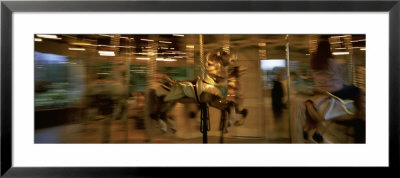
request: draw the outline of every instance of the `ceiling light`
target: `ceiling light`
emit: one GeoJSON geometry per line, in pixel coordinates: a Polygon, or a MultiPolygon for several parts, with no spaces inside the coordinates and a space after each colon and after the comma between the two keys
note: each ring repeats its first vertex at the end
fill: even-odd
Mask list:
{"type": "Polygon", "coordinates": [[[168,62],[177,61],[176,59],[166,58],[156,58],[157,61],[164,61],[168,62]]]}
{"type": "Polygon", "coordinates": [[[34,41],[41,42],[43,40],[40,38],[35,38],[34,41]]]}
{"type": "Polygon", "coordinates": [[[185,35],[177,34],[173,34],[173,36],[178,36],[183,37],[185,35]]]}
{"type": "Polygon", "coordinates": [[[137,48],[134,46],[118,46],[116,47],[125,48],[137,48]]]}
{"type": "Polygon", "coordinates": [[[346,35],[342,35],[344,36],[331,36],[331,38],[337,38],[346,37],[346,35]]]}
{"type": "Polygon", "coordinates": [[[142,58],[141,59],[140,57],[135,59],[139,60],[149,60],[151,58],[142,58]]]}
{"type": "Polygon", "coordinates": [[[161,55],[169,54],[174,55],[172,54],[176,54],[178,53],[168,52],[163,52],[161,53],[156,53],[159,54],[163,54],[161,55]]]}
{"type": "Polygon", "coordinates": [[[167,58],[169,59],[165,59],[162,61],[169,62],[174,62],[178,60],[174,59],[171,59],[167,58]]]}
{"type": "Polygon", "coordinates": [[[336,55],[347,55],[350,53],[348,52],[334,52],[331,54],[336,55]]]}
{"type": "Polygon", "coordinates": [[[115,56],[115,55],[114,51],[98,51],[99,55],[102,56],[115,56]]]}
{"type": "Polygon", "coordinates": [[[262,47],[260,46],[266,46],[266,43],[258,43],[258,46],[262,47]]]}
{"type": "Polygon", "coordinates": [[[147,39],[141,39],[139,40],[152,42],[155,40],[147,39]]]}
{"type": "Polygon", "coordinates": [[[360,48],[360,50],[364,50],[365,52],[366,48],[360,48]]]}
{"type": "Polygon", "coordinates": [[[365,39],[360,39],[362,40],[354,40],[350,42],[358,42],[365,41],[365,39]]]}
{"type": "Polygon", "coordinates": [[[89,46],[93,44],[81,42],[76,42],[75,43],[71,43],[72,45],[85,46],[89,46]]]}
{"type": "Polygon", "coordinates": [[[161,43],[168,43],[169,44],[173,42],[165,41],[158,41],[161,43]]]}
{"type": "Polygon", "coordinates": [[[186,45],[186,48],[189,48],[194,49],[194,45],[186,45]]]}
{"type": "Polygon", "coordinates": [[[67,48],[70,50],[83,51],[85,51],[85,48],[67,48]]]}
{"type": "Polygon", "coordinates": [[[58,40],[63,38],[60,38],[56,35],[35,35],[38,37],[50,39],[58,39],[58,40]]]}

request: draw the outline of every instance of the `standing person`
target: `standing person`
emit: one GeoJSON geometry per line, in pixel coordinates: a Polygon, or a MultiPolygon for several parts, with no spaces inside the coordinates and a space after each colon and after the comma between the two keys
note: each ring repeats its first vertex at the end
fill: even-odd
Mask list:
{"type": "Polygon", "coordinates": [[[365,143],[365,123],[363,103],[362,103],[364,95],[358,87],[345,85],[341,76],[342,70],[341,66],[336,62],[332,56],[328,40],[319,41],[317,52],[312,56],[310,65],[314,81],[316,86],[316,90],[314,90],[314,96],[309,98],[307,101],[312,101],[314,104],[314,108],[318,110],[318,103],[322,98],[327,96],[323,94],[328,92],[333,95],[343,100],[352,100],[356,109],[351,118],[344,120],[338,120],[334,119],[330,120],[318,120],[311,116],[310,107],[306,107],[306,101],[302,100],[296,102],[293,106],[292,110],[293,122],[293,128],[295,129],[292,133],[292,141],[298,143],[302,143],[306,140],[319,143],[365,143]],[[325,132],[321,133],[317,132],[318,128],[316,125],[323,126],[325,132]]]}
{"type": "Polygon", "coordinates": [[[281,75],[279,72],[276,76],[275,80],[273,82],[273,87],[271,93],[272,103],[272,107],[275,120],[280,120],[282,116],[283,108],[284,107],[283,102],[284,93],[281,81],[281,75]]]}

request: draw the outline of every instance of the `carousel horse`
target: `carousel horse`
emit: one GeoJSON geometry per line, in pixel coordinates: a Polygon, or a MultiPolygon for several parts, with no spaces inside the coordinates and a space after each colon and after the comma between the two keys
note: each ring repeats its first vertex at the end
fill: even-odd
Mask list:
{"type": "MultiPolygon", "coordinates": [[[[162,132],[167,132],[167,124],[169,124],[172,132],[176,132],[176,127],[172,117],[168,116],[168,114],[175,105],[177,103],[197,103],[201,111],[201,122],[202,122],[200,130],[203,133],[209,130],[209,120],[203,118],[208,117],[208,106],[210,106],[221,110],[221,122],[220,129],[224,129],[225,134],[233,124],[239,125],[244,122],[236,121],[236,112],[242,115],[243,120],[247,115],[247,110],[245,109],[239,110],[239,104],[242,98],[238,95],[239,85],[238,86],[239,81],[238,77],[242,74],[245,69],[238,66],[232,67],[229,69],[233,62],[230,54],[221,50],[207,54],[207,64],[204,79],[202,79],[198,76],[196,80],[182,81],[176,81],[164,74],[155,74],[149,90],[147,108],[151,118],[158,121],[162,132]],[[229,122],[225,128],[226,117],[226,113],[229,113],[229,122]],[[207,128],[203,128],[205,124],[207,128]]],[[[189,116],[193,118],[196,116],[196,112],[190,112],[189,116]]]]}
{"type": "MultiPolygon", "coordinates": [[[[221,110],[221,117],[220,130],[224,129],[224,133],[228,133],[232,125],[239,126],[243,125],[248,112],[246,108],[241,109],[241,105],[243,101],[243,98],[240,93],[240,87],[239,82],[240,77],[246,70],[246,68],[241,66],[234,66],[229,69],[228,84],[227,97],[225,98],[226,102],[221,102],[224,106],[216,108],[221,110]],[[228,118],[229,118],[227,127],[225,127],[226,115],[224,114],[228,114],[228,118]],[[238,113],[242,116],[238,120],[236,116],[238,113]]],[[[189,111],[189,117],[194,118],[200,110],[199,104],[196,110],[189,111]]]]}
{"type": "Polygon", "coordinates": [[[305,141],[315,143],[362,143],[365,136],[363,134],[365,130],[365,122],[360,118],[359,111],[357,113],[357,107],[353,100],[344,100],[326,91],[320,90],[315,90],[316,95],[305,101],[305,111],[306,117],[302,124],[303,124],[303,136],[305,141]]]}

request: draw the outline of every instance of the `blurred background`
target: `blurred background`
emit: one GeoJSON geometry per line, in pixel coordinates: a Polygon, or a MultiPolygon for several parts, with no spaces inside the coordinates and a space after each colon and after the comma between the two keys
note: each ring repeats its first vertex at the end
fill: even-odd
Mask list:
{"type": "MultiPolygon", "coordinates": [[[[176,124],[176,132],[160,132],[158,122],[150,121],[151,125],[145,125],[145,99],[149,81],[154,73],[163,73],[178,81],[192,80],[201,74],[201,51],[205,54],[220,47],[234,55],[234,66],[242,66],[248,68],[240,78],[240,92],[243,99],[242,107],[249,111],[243,125],[234,127],[224,135],[224,143],[290,143],[290,116],[288,108],[292,99],[314,88],[314,84],[309,68],[310,54],[316,51],[317,45],[321,36],[328,36],[334,58],[345,70],[343,74],[345,84],[357,86],[365,92],[365,34],[317,34],[313,35],[291,34],[274,35],[234,34],[70,34],[36,34],[34,38],[35,48],[34,56],[35,106],[35,143],[202,143],[202,134],[200,130],[200,112],[195,112],[195,118],[188,117],[190,113],[198,110],[195,104],[177,104],[169,114],[176,124]],[[276,81],[282,84],[283,92],[282,96],[283,108],[281,116],[274,115],[272,107],[273,89],[276,81]],[[98,93],[111,91],[115,102],[99,103],[91,97],[98,93]],[[152,140],[147,140],[151,134],[152,140]],[[150,60],[155,56],[155,60],[150,60]]],[[[220,111],[210,106],[210,130],[208,134],[208,143],[220,143],[221,132],[219,131],[220,111]]]]}

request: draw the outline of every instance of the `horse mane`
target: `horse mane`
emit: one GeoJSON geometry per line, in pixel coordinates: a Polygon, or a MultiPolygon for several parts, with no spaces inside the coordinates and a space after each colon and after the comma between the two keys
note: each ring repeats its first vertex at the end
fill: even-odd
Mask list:
{"type": "Polygon", "coordinates": [[[229,77],[239,77],[244,74],[244,73],[247,69],[246,67],[238,66],[234,66],[230,68],[229,71],[229,77]]]}

